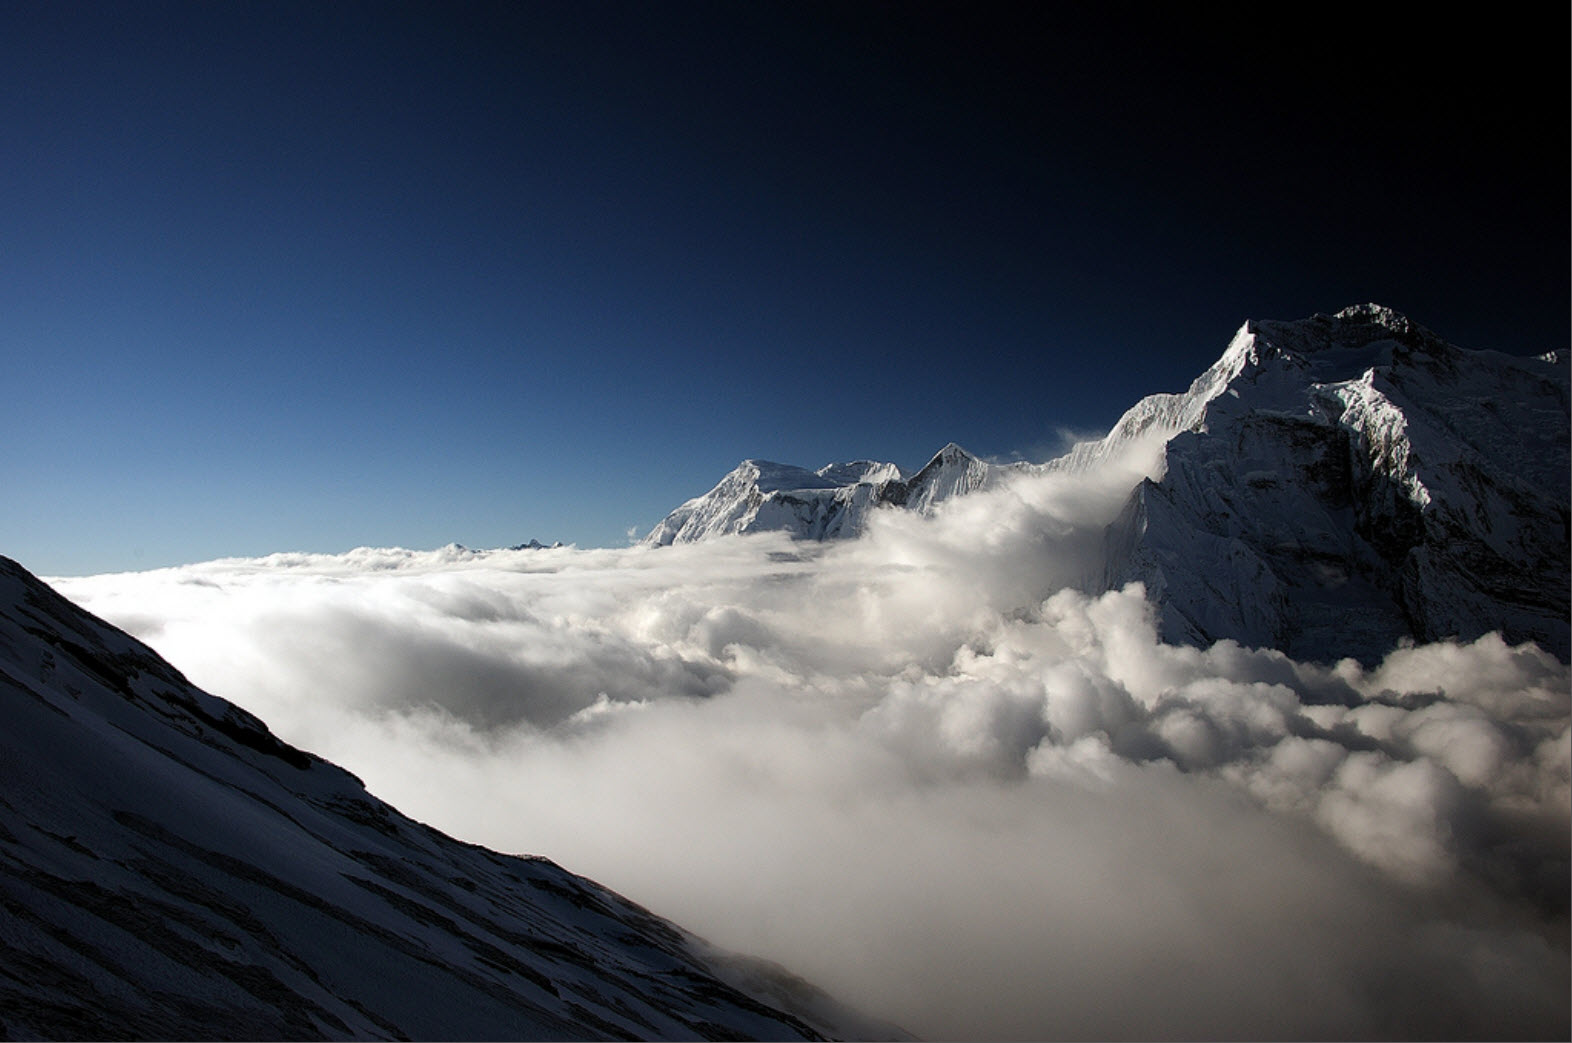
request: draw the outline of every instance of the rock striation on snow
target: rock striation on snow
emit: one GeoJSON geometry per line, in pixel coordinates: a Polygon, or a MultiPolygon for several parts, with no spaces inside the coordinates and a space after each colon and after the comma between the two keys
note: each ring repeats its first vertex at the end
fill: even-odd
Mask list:
{"type": "Polygon", "coordinates": [[[1093,471],[1129,457],[1137,445],[1158,447],[1157,459],[1106,533],[1106,558],[1086,585],[1094,593],[1140,580],[1157,606],[1165,640],[1205,645],[1226,638],[1308,659],[1377,659],[1401,640],[1431,641],[1501,631],[1509,641],[1534,640],[1566,661],[1569,657],[1569,370],[1566,352],[1524,357],[1458,348],[1392,309],[1370,304],[1298,321],[1247,321],[1218,360],[1180,394],[1153,394],[1129,409],[1107,435],[1044,464],[990,465],[952,444],[910,478],[888,463],[831,465],[816,471],[747,460],[707,494],[689,501],[655,527],[645,542],[667,544],[763,530],[785,530],[802,539],[831,539],[858,536],[875,508],[904,508],[929,514],[950,498],[1044,471],[1093,471]]]}
{"type": "Polygon", "coordinates": [[[0,562],[0,1038],[490,1039],[891,1037],[899,1030],[861,1019],[773,965],[722,953],[638,906],[543,859],[502,855],[451,839],[373,798],[348,772],[277,740],[257,718],[196,688],[147,647],[76,607],[7,558],[0,562]]]}

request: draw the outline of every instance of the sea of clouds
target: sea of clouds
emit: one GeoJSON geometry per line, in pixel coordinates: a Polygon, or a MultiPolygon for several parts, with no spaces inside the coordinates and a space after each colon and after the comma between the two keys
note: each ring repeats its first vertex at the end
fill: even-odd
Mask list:
{"type": "Polygon", "coordinates": [[[722,945],[777,960],[849,1002],[928,1038],[1567,1036],[1568,868],[1572,781],[1568,667],[1532,646],[1509,647],[1498,638],[1395,649],[1379,666],[1301,663],[1225,641],[1205,649],[1162,644],[1140,586],[1089,597],[1074,587],[1100,570],[1101,531],[1131,486],[1129,472],[1048,475],[951,501],[935,518],[880,512],[860,540],[819,546],[764,534],[668,548],[503,551],[362,549],[339,555],[289,554],[53,582],[64,594],[151,644],[196,682],[260,715],[282,737],[350,768],[379,796],[456,836],[505,851],[538,853],[606,884],[722,945]]]}

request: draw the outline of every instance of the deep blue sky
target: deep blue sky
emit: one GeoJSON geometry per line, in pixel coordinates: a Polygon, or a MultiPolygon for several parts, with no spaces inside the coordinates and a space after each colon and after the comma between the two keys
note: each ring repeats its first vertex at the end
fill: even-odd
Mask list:
{"type": "Polygon", "coordinates": [[[361,544],[497,546],[530,538],[617,545],[750,455],[809,465],[868,456],[914,467],[951,439],[985,455],[1045,458],[1061,430],[1100,431],[1144,393],[1182,389],[1247,317],[1294,318],[1369,299],[1392,305],[1462,345],[1528,352],[1566,346],[1569,325],[1567,16],[1506,26],[1430,12],[1420,25],[1317,6],[1259,26],[1172,10],[1112,6],[1099,15],[895,4],[172,4],[48,2],[0,6],[0,350],[7,391],[0,427],[0,551],[43,573],[94,572],[289,549],[337,551],[361,544]]]}

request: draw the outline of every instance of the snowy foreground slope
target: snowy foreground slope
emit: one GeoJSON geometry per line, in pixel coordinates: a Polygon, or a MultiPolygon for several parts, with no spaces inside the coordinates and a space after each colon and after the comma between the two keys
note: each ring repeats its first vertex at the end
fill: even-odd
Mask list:
{"type": "Polygon", "coordinates": [[[277,740],[254,716],[195,688],[150,649],[77,608],[7,558],[0,562],[0,1038],[819,1038],[824,1034],[899,1035],[893,1028],[860,1021],[811,987],[762,962],[726,955],[602,887],[540,859],[506,856],[453,840],[372,798],[353,775],[277,740]]]}
{"type": "Polygon", "coordinates": [[[1085,471],[1127,460],[1142,447],[1160,444],[1118,518],[1107,529],[1104,560],[1083,585],[1092,594],[1140,580],[1157,606],[1164,640],[1205,646],[1224,637],[1314,660],[1355,656],[1372,663],[1401,640],[1471,639],[1499,629],[1510,643],[1533,639],[1565,661],[1569,658],[1569,374],[1566,354],[1529,358],[1458,348],[1390,309],[1368,304],[1296,322],[1247,321],[1219,359],[1183,393],[1151,395],[1130,409],[1107,436],[1045,464],[990,465],[951,445],[909,478],[891,464],[830,465],[816,472],[747,460],[708,493],[679,507],[647,536],[648,543],[689,542],[737,532],[784,530],[808,540],[855,536],[876,508],[897,507],[932,513],[951,497],[1058,470],[1085,471]]]}

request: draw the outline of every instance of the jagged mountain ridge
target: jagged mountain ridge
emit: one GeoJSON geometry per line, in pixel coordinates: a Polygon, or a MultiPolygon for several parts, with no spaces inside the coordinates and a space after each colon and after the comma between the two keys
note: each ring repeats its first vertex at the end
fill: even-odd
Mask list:
{"type": "Polygon", "coordinates": [[[945,499],[994,486],[1008,475],[1033,469],[1034,464],[991,464],[950,443],[910,476],[893,463],[862,461],[829,464],[816,471],[762,460],[746,459],[705,495],[687,501],[655,526],[642,542],[655,546],[695,542],[729,534],[784,530],[799,538],[819,540],[853,538],[862,532],[871,511],[884,507],[903,508],[928,514],[945,499]]]}
{"type": "Polygon", "coordinates": [[[604,888],[542,859],[502,855],[457,841],[409,819],[370,795],[351,774],[276,739],[256,717],[198,689],[147,647],[73,605],[7,558],[0,562],[0,1038],[820,1038],[828,1034],[899,1035],[898,1029],[863,1020],[773,965],[723,953],[604,888]]]}
{"type": "Polygon", "coordinates": [[[1129,454],[1135,444],[1161,443],[1158,458],[1107,532],[1105,563],[1085,584],[1092,593],[1140,580],[1157,604],[1164,639],[1203,645],[1225,638],[1309,658],[1378,658],[1400,640],[1470,639],[1495,629],[1514,641],[1533,639],[1565,660],[1569,658],[1568,361],[1565,354],[1529,358],[1459,348],[1387,307],[1362,305],[1300,321],[1247,321],[1220,357],[1182,393],[1148,395],[1125,413],[1108,435],[1043,464],[989,465],[951,444],[911,479],[890,465],[856,464],[875,479],[836,483],[838,464],[813,472],[748,461],[705,495],[685,504],[650,532],[648,543],[687,542],[731,533],[783,529],[806,540],[855,537],[874,509],[900,507],[930,513],[946,499],[1040,472],[1093,470],[1129,454]],[[770,484],[774,473],[791,473],[796,484],[770,484]]]}

